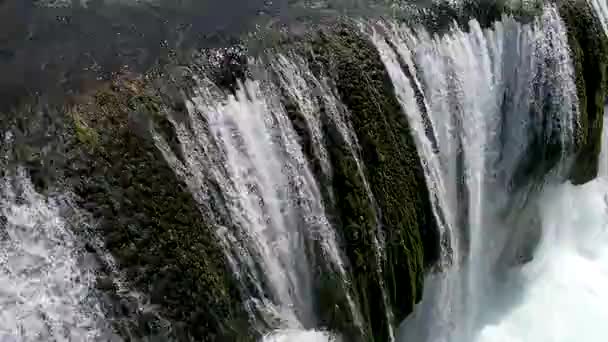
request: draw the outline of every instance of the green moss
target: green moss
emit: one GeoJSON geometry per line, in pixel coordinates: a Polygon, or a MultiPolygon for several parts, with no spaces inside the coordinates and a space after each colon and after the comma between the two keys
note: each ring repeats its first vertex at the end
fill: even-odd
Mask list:
{"type": "Polygon", "coordinates": [[[74,108],[75,135],[81,144],[89,144],[93,138],[91,132],[95,132],[96,149],[83,148],[79,156],[79,168],[71,170],[72,183],[83,207],[87,209],[99,220],[101,232],[105,238],[106,246],[115,257],[130,281],[143,292],[150,294],[152,303],[160,306],[163,314],[174,323],[174,336],[179,340],[215,341],[222,340],[235,340],[248,329],[247,315],[243,312],[240,297],[212,229],[185,185],[175,175],[149,137],[148,117],[161,123],[161,103],[152,95],[146,94],[145,85],[139,81],[117,80],[110,88],[98,91],[89,102],[74,108]]]}
{"type": "Polygon", "coordinates": [[[312,48],[314,57],[310,61],[332,76],[343,102],[350,109],[352,124],[361,147],[361,156],[365,166],[364,174],[372,191],[375,203],[371,201],[352,154],[339,139],[339,135],[328,132],[328,147],[334,170],[333,184],[339,214],[342,221],[342,234],[346,241],[346,251],[352,266],[360,304],[375,341],[388,341],[388,325],[394,326],[413,310],[414,303],[421,298],[425,261],[432,262],[437,251],[437,233],[422,169],[406,117],[396,99],[391,81],[375,49],[370,42],[354,33],[355,29],[348,27],[340,27],[328,33],[322,33],[314,41],[312,48]],[[380,225],[386,234],[385,258],[377,258],[372,239],[380,225]],[[394,314],[395,322],[387,322],[385,314],[386,310],[381,292],[383,282],[388,292],[390,309],[394,314]],[[381,264],[381,273],[377,269],[377,264],[381,264]]]}
{"type": "Polygon", "coordinates": [[[84,144],[93,148],[97,147],[99,137],[96,131],[90,127],[79,118],[77,116],[72,118],[73,120],[75,132],[78,141],[84,144]]]}
{"type": "Polygon", "coordinates": [[[577,149],[577,154],[573,169],[570,177],[573,183],[578,184],[584,183],[594,178],[597,174],[603,124],[604,103],[607,92],[608,78],[608,39],[602,30],[601,23],[587,3],[588,2],[570,0],[561,2],[559,9],[568,30],[568,39],[575,68],[576,84],[579,101],[579,126],[576,137],[577,149]]]}

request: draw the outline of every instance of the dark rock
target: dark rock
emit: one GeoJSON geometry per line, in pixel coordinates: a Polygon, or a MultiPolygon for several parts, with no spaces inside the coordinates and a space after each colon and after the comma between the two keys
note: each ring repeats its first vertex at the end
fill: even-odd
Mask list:
{"type": "Polygon", "coordinates": [[[101,276],[103,277],[98,277],[96,285],[97,288],[103,291],[114,291],[118,290],[113,280],[109,277],[101,276]]]}
{"type": "Polygon", "coordinates": [[[559,11],[568,29],[568,38],[575,69],[576,83],[579,102],[579,121],[580,125],[577,135],[577,152],[570,178],[574,184],[581,184],[591,180],[597,175],[603,125],[604,105],[608,91],[608,38],[603,31],[600,20],[587,2],[570,0],[560,2],[559,11]]]}

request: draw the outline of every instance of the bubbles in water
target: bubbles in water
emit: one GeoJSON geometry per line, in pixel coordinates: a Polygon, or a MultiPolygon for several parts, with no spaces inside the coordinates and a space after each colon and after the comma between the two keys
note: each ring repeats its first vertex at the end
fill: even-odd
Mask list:
{"type": "Polygon", "coordinates": [[[82,270],[79,263],[74,236],[59,213],[61,201],[46,198],[36,192],[27,178],[21,175],[14,177],[6,177],[0,180],[0,341],[91,341],[100,335],[98,324],[103,315],[95,299],[90,296],[90,286],[95,276],[82,270]]]}

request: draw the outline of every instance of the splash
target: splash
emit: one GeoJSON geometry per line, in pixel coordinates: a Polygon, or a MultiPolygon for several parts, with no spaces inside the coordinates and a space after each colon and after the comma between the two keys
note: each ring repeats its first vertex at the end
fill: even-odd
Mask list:
{"type": "Polygon", "coordinates": [[[5,177],[1,179],[0,208],[0,341],[91,341],[101,337],[104,316],[91,290],[96,276],[83,267],[78,250],[76,240],[67,223],[60,215],[60,207],[68,203],[60,198],[48,199],[37,193],[28,178],[22,172],[14,177],[5,177]]]}
{"type": "Polygon", "coordinates": [[[608,177],[603,176],[582,186],[567,184],[546,191],[541,198],[543,234],[543,238],[532,262],[510,275],[522,284],[523,292],[517,300],[518,304],[497,322],[482,328],[477,339],[478,342],[527,341],[573,342],[578,341],[603,341],[608,334],[608,328],[605,323],[608,319],[608,295],[605,290],[608,286],[608,177]]]}

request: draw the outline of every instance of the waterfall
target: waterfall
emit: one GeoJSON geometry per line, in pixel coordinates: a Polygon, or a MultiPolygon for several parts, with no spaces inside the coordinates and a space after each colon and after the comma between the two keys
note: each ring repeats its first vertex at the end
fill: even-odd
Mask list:
{"type": "Polygon", "coordinates": [[[601,158],[602,165],[597,179],[581,186],[574,186],[568,183],[546,189],[540,198],[543,232],[543,236],[532,262],[523,266],[516,274],[522,284],[522,291],[513,309],[499,320],[483,328],[477,340],[483,342],[544,340],[564,342],[585,341],[602,341],[608,333],[608,328],[603,324],[608,318],[608,310],[605,304],[608,300],[604,289],[608,286],[608,181],[605,164],[608,153],[606,146],[606,131],[603,132],[601,158]]]}
{"type": "MultiPolygon", "coordinates": [[[[243,251],[247,251],[250,256],[235,255],[234,266],[238,271],[246,265],[245,271],[260,285],[265,283],[270,289],[270,296],[275,302],[281,318],[288,321],[288,325],[310,324],[315,320],[312,306],[312,277],[307,242],[308,234],[332,234],[320,202],[320,193],[298,145],[295,133],[277,99],[260,87],[260,82],[251,81],[244,84],[233,97],[228,98],[225,104],[221,104],[208,93],[201,93],[195,101],[198,110],[207,116],[210,135],[217,145],[217,153],[222,160],[206,167],[221,167],[226,170],[217,170],[219,183],[224,194],[232,194],[227,205],[232,216],[242,230],[234,233],[243,234],[248,244],[239,246],[243,251]],[[308,224],[318,231],[302,229],[308,224]],[[257,271],[255,267],[261,267],[263,271],[257,271]]],[[[224,239],[231,249],[241,242],[226,229],[224,239]]],[[[330,249],[325,252],[335,253],[336,249],[330,249]]],[[[266,291],[258,289],[262,294],[266,291]]]]}
{"type": "Polygon", "coordinates": [[[605,0],[588,0],[588,2],[595,12],[600,20],[603,28],[606,33],[608,34],[608,2],[605,0]]]}
{"type": "Polygon", "coordinates": [[[255,69],[257,77],[239,84],[234,94],[227,95],[204,76],[197,78],[198,86],[188,103],[189,118],[185,121],[174,121],[185,156],[185,162],[179,161],[162,140],[158,142],[167,159],[186,180],[201,204],[210,203],[212,196],[220,196],[219,205],[217,232],[245,297],[249,298],[246,304],[252,319],[264,330],[266,326],[281,330],[266,337],[266,341],[307,340],[330,340],[334,338],[329,333],[306,331],[318,326],[315,299],[321,269],[340,278],[338,291],[344,294],[353,325],[362,327],[362,317],[349,285],[349,277],[335,230],[327,216],[322,191],[303,149],[302,142],[281,100],[281,88],[296,105],[304,121],[301,126],[309,133],[313,158],[319,161],[321,174],[330,175],[331,169],[321,130],[321,121],[327,119],[334,123],[355,155],[358,143],[347,125],[345,110],[325,81],[314,76],[302,58],[294,54],[287,55],[277,54],[270,58],[268,70],[260,61],[250,60],[250,68],[255,69]],[[321,104],[326,118],[321,118],[321,104]]]}
{"type": "MultiPolygon", "coordinates": [[[[577,15],[595,13],[608,35],[608,1],[588,0],[579,3],[445,0],[364,5],[317,1],[256,2],[244,7],[259,30],[250,33],[244,19],[224,23],[212,2],[148,3],[129,1],[34,0],[31,21],[5,34],[10,48],[0,50],[0,65],[27,79],[22,88],[0,87],[17,106],[14,112],[0,113],[0,321],[0,341],[17,341],[228,340],[270,342],[397,342],[602,341],[608,334],[608,162],[608,130],[603,130],[598,179],[579,186],[593,176],[604,76],[605,46],[588,35],[603,33],[592,16],[579,20],[577,15]],[[59,80],[48,95],[34,86],[28,63],[59,80]],[[96,36],[92,23],[116,16],[107,43],[83,38],[96,36]],[[51,51],[69,51],[44,60],[20,58],[48,45],[51,51]],[[217,15],[222,28],[201,19],[217,15]],[[351,18],[331,18],[342,8],[351,18]],[[54,46],[56,31],[67,37],[54,46]],[[32,90],[32,103],[19,94],[32,90]],[[70,89],[73,80],[84,89],[70,89]]],[[[228,10],[225,17],[242,18],[228,10]]],[[[18,8],[11,3],[3,13],[18,8]]]]}
{"type": "Polygon", "coordinates": [[[436,217],[444,218],[442,232],[451,245],[451,255],[444,255],[444,265],[455,264],[444,274],[427,280],[427,291],[416,318],[406,325],[405,340],[452,341],[472,341],[479,326],[492,315],[487,306],[492,307],[504,291],[504,278],[498,273],[509,272],[500,265],[506,261],[503,251],[517,247],[526,241],[511,242],[517,230],[504,214],[532,194],[521,179],[522,159],[531,158],[538,140],[559,146],[560,152],[542,151],[538,158],[553,158],[557,160],[555,174],[564,171],[573,143],[576,118],[577,99],[565,28],[555,8],[548,5],[541,17],[529,24],[522,24],[507,16],[487,29],[482,29],[477,21],[471,19],[467,32],[455,27],[443,36],[432,35],[422,28],[410,28],[391,23],[381,23],[374,28],[371,36],[392,79],[397,96],[413,128],[419,152],[424,162],[427,183],[433,194],[436,217]]]}
{"type": "Polygon", "coordinates": [[[46,198],[35,191],[24,170],[20,169],[15,175],[3,177],[0,181],[0,225],[3,229],[0,233],[0,340],[5,341],[88,341],[101,340],[106,326],[105,316],[94,293],[95,274],[85,262],[85,258],[68,223],[61,215],[62,208],[70,205],[68,197],[61,196],[46,198]]]}

